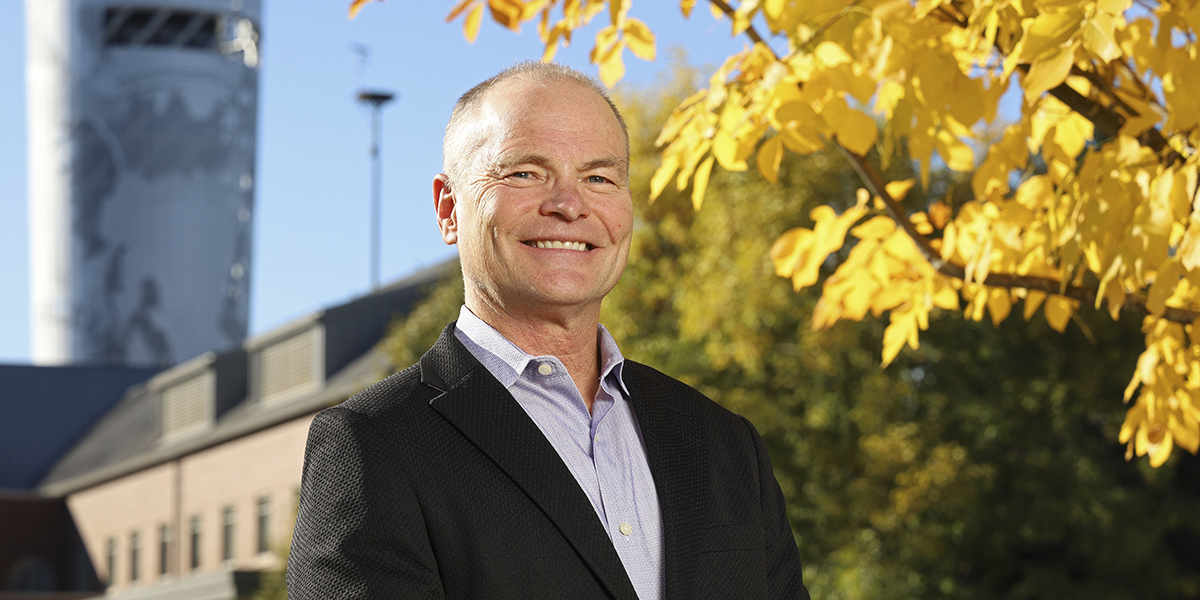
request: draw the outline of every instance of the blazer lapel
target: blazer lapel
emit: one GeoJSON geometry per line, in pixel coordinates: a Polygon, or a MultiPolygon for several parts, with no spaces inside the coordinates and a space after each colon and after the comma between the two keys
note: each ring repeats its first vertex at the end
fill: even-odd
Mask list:
{"type": "Polygon", "coordinates": [[[503,470],[547,515],[615,598],[637,600],[637,596],[618,556],[588,499],[550,443],[507,390],[462,345],[454,336],[454,323],[444,330],[440,339],[420,360],[422,382],[444,392],[431,401],[430,405],[503,470]]]}
{"type": "Polygon", "coordinates": [[[648,367],[626,360],[622,377],[630,392],[631,400],[645,444],[650,468],[655,482],[663,524],[665,566],[665,598],[670,599],[686,599],[694,596],[692,588],[699,559],[703,519],[709,507],[706,448],[698,414],[677,408],[678,403],[670,402],[668,390],[657,379],[665,376],[653,373],[648,367]]]}

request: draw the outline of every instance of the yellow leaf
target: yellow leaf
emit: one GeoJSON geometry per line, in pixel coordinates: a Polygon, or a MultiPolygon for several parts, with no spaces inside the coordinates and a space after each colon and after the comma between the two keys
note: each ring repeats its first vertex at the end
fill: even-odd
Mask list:
{"type": "Polygon", "coordinates": [[[831,67],[852,62],[852,57],[839,45],[830,41],[822,41],[813,52],[818,61],[826,67],[831,67]]]}
{"type": "Polygon", "coordinates": [[[997,327],[1010,313],[1012,304],[1010,295],[1007,289],[999,288],[992,288],[989,292],[987,303],[987,308],[992,318],[993,325],[997,327]]]}
{"type": "Polygon", "coordinates": [[[526,21],[530,20],[540,11],[545,7],[547,0],[528,0],[522,7],[520,21],[526,21]]]}
{"type": "Polygon", "coordinates": [[[928,212],[931,223],[938,229],[944,229],[952,213],[952,209],[942,201],[938,201],[929,206],[928,212]]]}
{"type": "Polygon", "coordinates": [[[935,137],[935,146],[948,167],[956,171],[969,172],[974,169],[974,153],[972,149],[947,130],[941,128],[935,137]]]}
{"type": "Polygon", "coordinates": [[[1031,102],[1041,96],[1041,94],[1061,84],[1067,77],[1074,62],[1075,54],[1075,47],[1071,46],[1066,48],[1060,49],[1046,58],[1034,61],[1022,81],[1026,102],[1031,102]]]}
{"type": "Polygon", "coordinates": [[[624,47],[625,43],[622,39],[614,45],[612,51],[604,58],[600,64],[600,79],[607,87],[611,88],[623,77],[625,70],[623,62],[623,54],[621,51],[624,47]]]}
{"type": "Polygon", "coordinates": [[[655,36],[642,20],[630,18],[625,20],[624,29],[625,34],[624,38],[630,50],[641,59],[648,61],[654,61],[656,56],[655,36]]]}
{"type": "MultiPolygon", "coordinates": [[[[445,20],[448,23],[455,19],[473,3],[478,0],[460,0],[451,10],[445,20]]],[[[354,5],[361,5],[371,0],[355,0],[352,5],[352,11],[354,11],[354,5]]]]}
{"type": "Polygon", "coordinates": [[[1120,57],[1122,53],[1114,38],[1114,31],[1115,23],[1112,15],[1104,12],[1097,12],[1085,25],[1082,38],[1084,48],[1104,61],[1109,62],[1120,57]]]}
{"type": "Polygon", "coordinates": [[[1168,260],[1160,267],[1154,281],[1151,285],[1147,295],[1146,308],[1154,316],[1161,317],[1165,309],[1166,301],[1176,290],[1183,267],[1177,257],[1168,260]]]}
{"type": "Polygon", "coordinates": [[[1078,156],[1088,142],[1092,140],[1094,132],[1093,123],[1078,113],[1072,111],[1067,117],[1055,125],[1053,139],[1063,150],[1069,156],[1078,156]]]}
{"type": "Polygon", "coordinates": [[[523,12],[522,5],[515,0],[488,0],[488,4],[493,20],[514,32],[520,32],[520,18],[523,12]]]}
{"type": "Polygon", "coordinates": [[[700,164],[696,171],[693,181],[693,189],[691,197],[694,209],[698,211],[701,208],[708,183],[714,160],[712,156],[710,156],[700,164]]]}
{"type": "Polygon", "coordinates": [[[651,189],[650,200],[652,201],[659,196],[674,175],[679,165],[678,157],[673,154],[664,157],[663,163],[656,171],[651,181],[651,189]]]}
{"type": "Polygon", "coordinates": [[[882,361],[882,367],[889,365],[896,357],[906,343],[914,349],[918,349],[918,328],[915,316],[907,311],[893,310],[890,316],[890,322],[885,331],[882,361]]]}
{"type": "Polygon", "coordinates": [[[801,264],[802,259],[811,247],[815,238],[813,230],[801,227],[791,229],[780,236],[772,246],[770,253],[775,269],[775,275],[782,277],[792,277],[801,264]]]}
{"type": "Polygon", "coordinates": [[[1200,222],[1192,220],[1180,244],[1176,255],[1186,269],[1191,270],[1195,269],[1200,266],[1200,222]]]}
{"type": "Polygon", "coordinates": [[[1026,321],[1030,320],[1047,297],[1047,293],[1037,290],[1027,290],[1024,302],[1024,317],[1026,321]]]}
{"type": "Polygon", "coordinates": [[[1019,61],[1032,63],[1042,55],[1054,49],[1059,48],[1071,39],[1079,29],[1082,23],[1083,9],[1073,5],[1066,10],[1042,12],[1030,23],[1023,36],[1019,61]]]}
{"type": "Polygon", "coordinates": [[[680,4],[680,8],[683,15],[685,19],[690,18],[691,11],[694,7],[696,0],[681,0],[680,4]]]}
{"type": "Polygon", "coordinates": [[[895,222],[889,217],[880,215],[875,217],[856,227],[849,231],[851,234],[860,239],[881,239],[892,233],[896,227],[895,222]]]}
{"type": "Polygon", "coordinates": [[[1051,295],[1046,300],[1044,304],[1044,313],[1047,320],[1051,327],[1060,333],[1064,332],[1067,324],[1074,312],[1077,302],[1062,296],[1056,295],[1051,295]]]}
{"type": "Polygon", "coordinates": [[[775,136],[764,141],[758,151],[757,158],[757,165],[760,172],[766,180],[774,184],[778,182],[778,174],[784,152],[780,136],[775,136]]]}
{"type": "Polygon", "coordinates": [[[469,43],[473,43],[477,37],[480,26],[483,13],[483,5],[479,4],[473,8],[464,20],[463,30],[464,36],[469,43]]]}
{"type": "Polygon", "coordinates": [[[615,26],[609,25],[599,30],[595,37],[595,45],[592,50],[590,56],[590,61],[595,64],[600,64],[610,56],[614,49],[619,36],[619,32],[615,26]]]}
{"type": "Polygon", "coordinates": [[[370,0],[353,0],[349,8],[348,17],[351,20],[355,18],[358,13],[370,0]]]}
{"type": "Polygon", "coordinates": [[[770,20],[779,20],[785,8],[786,4],[786,0],[766,0],[763,4],[763,12],[770,20]]]}
{"type": "Polygon", "coordinates": [[[739,152],[739,142],[724,129],[719,129],[714,136],[713,141],[712,152],[721,166],[727,170],[734,171],[739,171],[746,170],[747,166],[744,160],[739,160],[738,156],[739,152]]]}
{"type": "Polygon", "coordinates": [[[629,8],[627,0],[609,0],[610,18],[612,25],[619,26],[624,20],[629,8]]]}
{"type": "Polygon", "coordinates": [[[948,286],[942,286],[933,296],[932,301],[935,306],[947,310],[956,310],[959,308],[958,293],[952,288],[948,286]]]}
{"type": "Polygon", "coordinates": [[[878,134],[878,129],[874,120],[868,116],[856,110],[848,110],[836,128],[836,136],[839,142],[854,154],[865,156],[875,144],[878,134]]]}
{"type": "Polygon", "coordinates": [[[903,200],[907,194],[914,186],[916,181],[913,177],[905,180],[899,180],[890,182],[885,185],[885,189],[890,197],[898,202],[903,200]]]}

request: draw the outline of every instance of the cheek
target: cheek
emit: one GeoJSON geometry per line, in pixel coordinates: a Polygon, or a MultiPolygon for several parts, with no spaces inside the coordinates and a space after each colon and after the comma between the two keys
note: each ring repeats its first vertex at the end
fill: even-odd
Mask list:
{"type": "Polygon", "coordinates": [[[614,207],[614,209],[608,216],[607,222],[610,233],[614,240],[623,241],[628,244],[631,234],[633,222],[633,212],[631,203],[627,203],[614,207]]]}

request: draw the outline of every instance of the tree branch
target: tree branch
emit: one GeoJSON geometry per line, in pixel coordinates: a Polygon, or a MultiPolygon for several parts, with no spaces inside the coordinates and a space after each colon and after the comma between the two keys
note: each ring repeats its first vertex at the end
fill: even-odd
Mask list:
{"type": "MultiPolygon", "coordinates": [[[[1127,118],[1118,112],[1085,97],[1064,82],[1048,92],[1073,110],[1091,121],[1098,130],[1111,137],[1116,137],[1127,118]]],[[[1150,149],[1170,166],[1184,162],[1184,157],[1170,147],[1167,141],[1157,127],[1151,127],[1136,138],[1141,145],[1150,149]]],[[[1017,67],[1024,73],[1028,72],[1030,65],[1022,64],[1017,67]]],[[[1135,112],[1130,110],[1133,116],[1138,116],[1135,112]]]]}
{"type": "MultiPolygon", "coordinates": [[[[1116,137],[1128,118],[1118,112],[1097,102],[1083,96],[1064,82],[1047,92],[1092,122],[1095,127],[1103,133],[1111,137],[1116,137]]],[[[1169,166],[1184,162],[1185,158],[1169,146],[1166,139],[1157,127],[1152,127],[1137,137],[1138,143],[1149,148],[1169,166]]],[[[1138,116],[1136,112],[1129,108],[1108,86],[1100,86],[1107,94],[1126,108],[1131,116],[1138,116]]],[[[1001,46],[1001,38],[997,35],[994,47],[1001,56],[1008,56],[1001,46]]],[[[1096,81],[1085,72],[1073,66],[1072,72],[1090,78],[1095,86],[1096,81]]],[[[951,3],[960,14],[965,14],[959,1],[955,0],[951,3]]],[[[1028,73],[1030,64],[1017,65],[1024,75],[1028,73]]],[[[955,24],[960,27],[969,26],[969,21],[956,20],[955,24]]],[[[1131,78],[1140,84],[1142,83],[1135,77],[1131,78]]]]}
{"type": "MultiPolygon", "coordinates": [[[[710,4],[715,6],[732,19],[735,17],[736,10],[731,7],[728,3],[723,0],[709,0],[710,4]]],[[[756,43],[764,43],[762,38],[751,24],[750,24],[744,32],[756,43]]]]}
{"type": "MultiPolygon", "coordinates": [[[[886,191],[885,183],[867,159],[848,150],[838,142],[834,142],[855,169],[871,193],[882,199],[889,214],[913,241],[923,256],[937,272],[945,276],[966,281],[965,267],[944,260],[925,237],[917,231],[909,218],[907,211],[886,191]]],[[[1029,289],[1071,298],[1091,306],[1096,304],[1098,289],[1072,285],[1059,280],[1043,277],[996,273],[988,273],[987,279],[979,283],[992,287],[1029,289]]],[[[1200,318],[1200,312],[1167,306],[1161,318],[1184,324],[1190,324],[1200,318]]],[[[1151,314],[1146,305],[1146,300],[1140,296],[1126,293],[1122,311],[1145,315],[1151,314]]]]}

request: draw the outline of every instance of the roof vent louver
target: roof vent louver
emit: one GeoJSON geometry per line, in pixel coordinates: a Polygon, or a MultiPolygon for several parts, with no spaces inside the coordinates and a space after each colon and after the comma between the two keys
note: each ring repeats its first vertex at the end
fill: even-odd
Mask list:
{"type": "Polygon", "coordinates": [[[165,440],[182,437],[207,428],[212,422],[213,397],[215,392],[214,375],[210,369],[165,386],[160,393],[161,403],[161,437],[165,440]]]}
{"type": "Polygon", "coordinates": [[[298,394],[312,390],[322,382],[322,369],[321,350],[323,346],[320,326],[314,326],[263,347],[254,355],[259,401],[265,406],[286,400],[298,394]]]}

